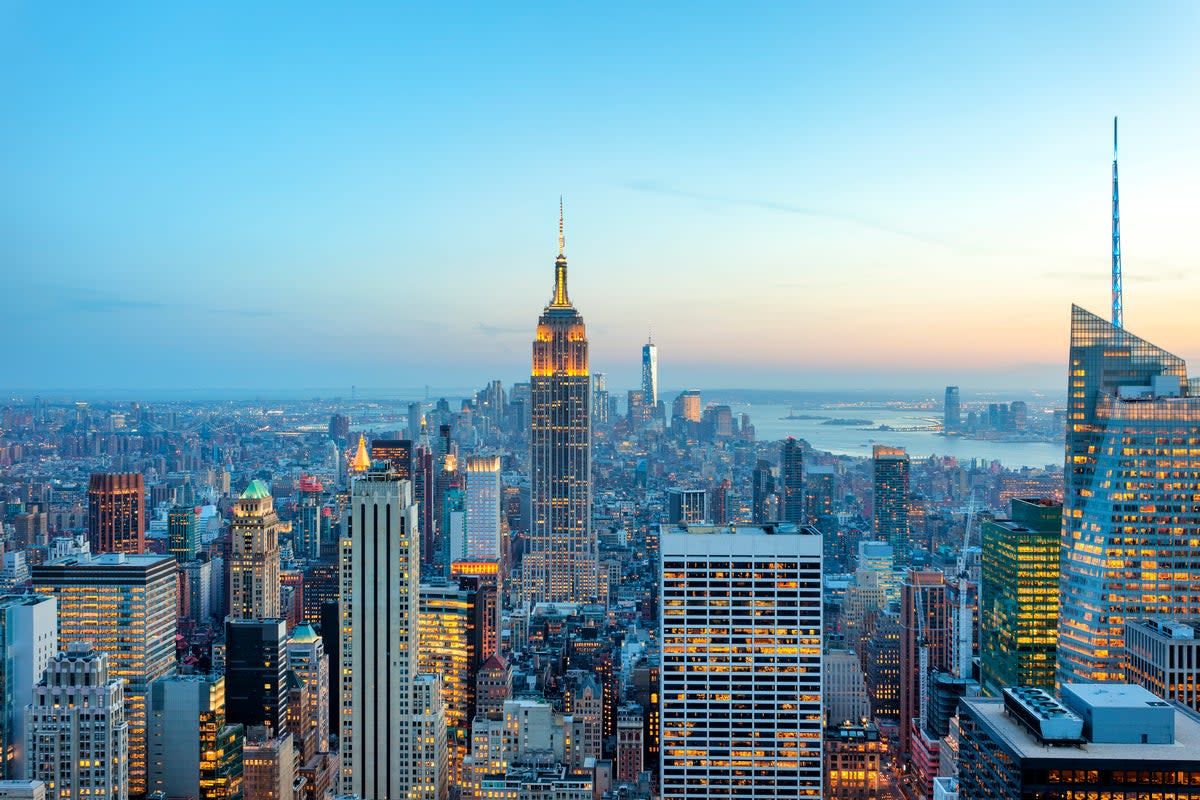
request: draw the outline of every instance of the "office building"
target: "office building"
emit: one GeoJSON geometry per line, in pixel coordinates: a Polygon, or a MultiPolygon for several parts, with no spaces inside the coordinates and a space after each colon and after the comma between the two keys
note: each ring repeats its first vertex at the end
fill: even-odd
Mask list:
{"type": "Polygon", "coordinates": [[[592,385],[592,417],[594,425],[605,426],[610,422],[609,408],[610,402],[610,395],[606,383],[606,377],[604,373],[595,373],[591,375],[592,385]]]}
{"type": "Polygon", "coordinates": [[[0,780],[0,800],[47,800],[45,782],[38,780],[13,780],[0,780]]]}
{"type": "Polygon", "coordinates": [[[559,254],[556,260],[553,296],[540,317],[532,350],[531,391],[531,437],[530,441],[532,530],[523,570],[529,600],[559,602],[587,601],[597,596],[597,542],[591,529],[591,425],[588,344],[584,320],[569,299],[567,285],[567,261],[563,251],[562,221],[560,216],[559,254]]]}
{"type": "Polygon", "coordinates": [[[707,493],[705,489],[669,488],[667,492],[667,523],[673,525],[703,524],[710,522],[708,512],[707,493]]]}
{"type": "Polygon", "coordinates": [[[471,456],[466,461],[465,514],[465,560],[473,561],[499,559],[501,555],[502,522],[501,511],[501,465],[499,456],[471,456]]]}
{"type": "Polygon", "coordinates": [[[870,700],[861,659],[856,652],[846,649],[827,649],[822,663],[825,719],[828,725],[837,725],[844,722],[855,723],[871,718],[870,700]]]}
{"type": "Polygon", "coordinates": [[[901,586],[900,619],[900,655],[899,674],[900,740],[899,755],[907,760],[911,755],[914,720],[920,720],[922,709],[922,695],[932,671],[950,672],[952,651],[951,621],[947,587],[944,574],[939,571],[909,569],[901,586]]]}
{"type": "Polygon", "coordinates": [[[370,452],[372,462],[387,462],[400,479],[411,480],[413,467],[412,461],[413,455],[412,441],[404,439],[373,439],[371,445],[370,452]]]}
{"type": "Polygon", "coordinates": [[[803,460],[803,444],[793,437],[788,437],[782,444],[780,454],[779,488],[780,500],[780,520],[800,525],[806,524],[805,507],[805,474],[803,460]]]}
{"type": "Polygon", "coordinates": [[[642,402],[647,408],[651,409],[650,413],[652,416],[658,404],[658,375],[657,346],[653,344],[651,339],[642,347],[642,402]]]}
{"type": "Polygon", "coordinates": [[[199,551],[200,544],[199,529],[199,509],[190,505],[173,507],[168,514],[168,541],[169,551],[181,563],[195,559],[199,551]]]}
{"type": "Polygon", "coordinates": [[[989,693],[998,694],[1000,688],[1031,686],[1054,688],[1059,599],[1059,566],[1062,506],[1054,501],[1034,499],[1012,499],[1010,519],[985,519],[981,526],[982,558],[982,584],[980,610],[980,644],[981,682],[989,693]]]}
{"type": "Polygon", "coordinates": [[[24,754],[26,750],[24,725],[25,709],[32,701],[35,687],[42,679],[47,668],[58,651],[57,603],[53,596],[37,595],[11,595],[0,598],[0,699],[4,703],[0,709],[0,751],[5,756],[0,764],[0,779],[11,780],[25,777],[24,754]]]}
{"type": "Polygon", "coordinates": [[[234,800],[242,796],[242,726],[226,724],[225,678],[219,675],[175,675],[157,680],[150,686],[148,723],[148,790],[174,798],[192,797],[198,800],[234,800]]]}
{"type": "Polygon", "coordinates": [[[660,591],[662,659],[661,746],[661,797],[671,798],[819,796],[822,789],[822,543],[816,529],[781,524],[758,527],[662,526],[659,536],[661,555],[660,591]]]}
{"type": "Polygon", "coordinates": [[[501,590],[499,561],[462,561],[451,564],[450,578],[472,596],[474,636],[477,643],[476,652],[479,659],[484,660],[489,656],[499,652],[501,613],[501,590]]]}
{"type": "Polygon", "coordinates": [[[887,748],[876,724],[864,721],[851,722],[847,721],[839,725],[826,728],[824,734],[825,768],[824,797],[830,800],[879,800],[886,796],[886,783],[881,782],[882,760],[887,748]]]}
{"type": "Polygon", "coordinates": [[[960,432],[961,428],[961,407],[959,386],[947,386],[945,390],[944,408],[943,431],[948,434],[960,432]]]}
{"type": "Polygon", "coordinates": [[[131,793],[128,771],[130,765],[128,749],[129,728],[125,716],[121,681],[109,672],[109,656],[95,650],[86,642],[71,642],[49,664],[25,711],[26,778],[43,782],[50,796],[61,800],[128,800],[131,793]]]}
{"type": "Polygon", "coordinates": [[[226,653],[225,676],[225,692],[228,704],[227,717],[230,722],[243,725],[248,729],[255,726],[269,728],[273,735],[278,735],[287,729],[288,691],[286,676],[288,665],[286,622],[282,619],[258,620],[227,618],[225,625],[225,647],[226,653]]]}
{"type": "Polygon", "coordinates": [[[1061,599],[1057,656],[1059,683],[1120,680],[1124,619],[1165,616],[1200,616],[1200,560],[1194,558],[1200,530],[1200,506],[1190,499],[1200,493],[1200,397],[1193,395],[1183,360],[1078,307],[1073,307],[1068,392],[1061,599]]]}
{"type": "Polygon", "coordinates": [[[343,414],[335,414],[331,415],[328,427],[328,434],[331,439],[343,446],[349,441],[350,433],[350,418],[343,414]]]}
{"type": "Polygon", "coordinates": [[[690,390],[679,393],[673,402],[672,411],[672,425],[677,425],[691,423],[698,425],[701,420],[701,393],[696,390],[690,390]]]}
{"type": "Polygon", "coordinates": [[[377,800],[404,800],[413,787],[415,727],[411,715],[417,666],[420,546],[411,484],[385,469],[371,469],[354,479],[341,548],[341,667],[338,671],[341,717],[342,793],[377,800]]]}
{"type": "Polygon", "coordinates": [[[91,475],[88,491],[88,533],[91,552],[95,554],[114,552],[137,554],[144,552],[145,512],[145,489],[143,476],[139,473],[100,473],[91,475]]]}
{"type": "Polygon", "coordinates": [[[826,535],[832,534],[833,530],[827,530],[824,526],[833,527],[829,524],[834,521],[834,505],[836,489],[835,482],[836,478],[834,466],[817,464],[806,468],[804,478],[804,511],[809,523],[815,525],[826,535]]]}
{"type": "Polygon", "coordinates": [[[625,703],[618,707],[616,725],[617,734],[616,745],[616,781],[635,783],[643,768],[644,747],[643,742],[644,717],[642,707],[635,703],[625,703]]]}
{"type": "Polygon", "coordinates": [[[175,672],[176,623],[178,571],[173,556],[108,553],[97,556],[72,558],[33,567],[33,585],[36,592],[56,596],[60,649],[72,643],[88,642],[106,656],[106,669],[114,679],[124,679],[125,722],[128,726],[129,792],[134,795],[146,793],[146,723],[147,696],[151,682],[175,672]]]}
{"type": "Polygon", "coordinates": [[[1161,698],[1177,701],[1200,712],[1200,619],[1140,619],[1124,621],[1124,677],[1127,682],[1144,688],[1161,698]]]}
{"type": "Polygon", "coordinates": [[[302,475],[299,479],[297,505],[297,518],[294,530],[294,548],[298,557],[309,560],[318,560],[323,542],[323,534],[322,499],[324,487],[320,480],[310,475],[302,475]]]}
{"type": "Polygon", "coordinates": [[[891,545],[898,563],[909,563],[911,559],[909,509],[909,458],[904,449],[875,445],[873,449],[874,484],[873,509],[873,525],[875,536],[891,545]]]}
{"type": "Polygon", "coordinates": [[[447,747],[448,738],[445,711],[443,704],[442,676],[434,674],[418,674],[414,680],[413,704],[411,713],[414,732],[414,745],[413,760],[415,771],[412,790],[408,796],[413,800],[446,800],[450,785],[459,785],[454,776],[447,747]]]}
{"type": "Polygon", "coordinates": [[[447,752],[451,779],[457,780],[462,759],[469,750],[470,724],[475,715],[475,675],[482,661],[480,650],[481,644],[476,627],[475,595],[452,580],[438,579],[421,583],[419,591],[419,623],[418,672],[439,676],[445,729],[449,744],[447,752]]]}
{"type": "Polygon", "coordinates": [[[247,728],[243,752],[243,786],[246,800],[293,800],[296,762],[291,734],[286,732],[275,736],[270,729],[263,727],[247,728]]]}
{"type": "Polygon", "coordinates": [[[960,701],[959,795],[963,798],[1141,798],[1194,797],[1200,777],[1200,720],[1190,710],[1164,702],[1141,688],[1122,684],[1067,684],[1061,702],[1041,688],[1005,689],[1002,698],[970,698],[960,701]]]}
{"type": "Polygon", "coordinates": [[[323,640],[308,623],[297,626],[292,632],[286,646],[288,667],[309,690],[306,697],[309,707],[306,717],[313,730],[317,753],[329,753],[330,720],[329,715],[330,699],[330,658],[325,652],[323,640]]]}
{"type": "Polygon", "coordinates": [[[772,466],[768,460],[758,459],[752,474],[752,483],[751,490],[752,506],[751,510],[752,520],[755,524],[759,524],[774,521],[777,515],[777,500],[775,494],[775,479],[772,466]]]}
{"type": "Polygon", "coordinates": [[[235,619],[271,619],[281,616],[280,593],[280,564],[278,534],[279,521],[268,487],[260,480],[255,479],[250,483],[234,505],[231,535],[231,551],[229,567],[229,616],[235,619]]]}

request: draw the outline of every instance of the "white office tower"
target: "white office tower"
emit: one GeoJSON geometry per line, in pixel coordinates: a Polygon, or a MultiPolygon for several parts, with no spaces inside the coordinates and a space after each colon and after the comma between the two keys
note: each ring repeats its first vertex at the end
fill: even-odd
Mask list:
{"type": "Polygon", "coordinates": [[[816,528],[782,523],[759,526],[662,526],[660,533],[661,562],[661,798],[821,798],[822,785],[822,539],[816,528]]]}
{"type": "Polygon", "coordinates": [[[129,796],[128,765],[128,727],[125,719],[122,680],[109,677],[108,655],[93,650],[88,642],[71,642],[64,653],[59,653],[46,669],[42,683],[35,689],[32,702],[26,709],[27,777],[45,782],[48,796],[61,800],[126,800],[129,796]]]}
{"type": "Polygon", "coordinates": [[[466,480],[466,560],[470,561],[499,559],[501,547],[501,485],[500,458],[496,456],[474,456],[467,459],[466,480]]]}
{"type": "Polygon", "coordinates": [[[57,602],[55,597],[38,595],[11,595],[0,598],[0,684],[3,688],[4,704],[0,725],[0,753],[4,754],[1,777],[9,780],[24,778],[24,708],[33,701],[34,690],[58,650],[57,602]]]}
{"type": "Polygon", "coordinates": [[[446,720],[442,696],[442,682],[440,676],[420,673],[415,680],[412,712],[414,724],[417,733],[414,756],[415,772],[415,781],[410,797],[414,800],[444,800],[447,796],[449,771],[446,720]]]}
{"type": "Polygon", "coordinates": [[[344,537],[340,545],[341,668],[338,675],[341,704],[342,793],[369,800],[406,800],[413,787],[415,730],[411,712],[417,662],[419,590],[419,536],[411,483],[384,469],[371,468],[353,481],[344,537]]]}

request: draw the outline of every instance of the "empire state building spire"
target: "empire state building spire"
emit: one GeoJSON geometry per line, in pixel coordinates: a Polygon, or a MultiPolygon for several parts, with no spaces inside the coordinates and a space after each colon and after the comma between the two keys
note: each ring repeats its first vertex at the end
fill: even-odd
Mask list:
{"type": "Polygon", "coordinates": [[[555,280],[554,291],[550,306],[558,308],[570,308],[571,304],[568,294],[567,285],[567,261],[564,254],[564,225],[563,202],[560,194],[560,212],[558,242],[559,252],[555,262],[555,280]]]}

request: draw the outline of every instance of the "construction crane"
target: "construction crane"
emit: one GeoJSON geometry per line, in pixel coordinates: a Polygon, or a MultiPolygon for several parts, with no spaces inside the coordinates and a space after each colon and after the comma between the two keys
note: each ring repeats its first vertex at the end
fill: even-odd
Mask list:
{"type": "Polygon", "coordinates": [[[968,601],[969,571],[967,552],[970,541],[970,535],[976,512],[976,498],[973,491],[968,503],[962,546],[958,559],[958,604],[955,648],[954,657],[955,675],[960,678],[969,678],[973,652],[974,633],[971,612],[968,601]]]}
{"type": "Polygon", "coordinates": [[[926,626],[926,617],[923,586],[914,583],[913,587],[916,597],[917,626],[918,640],[919,703],[919,725],[924,727],[929,699],[929,643],[926,626]]]}

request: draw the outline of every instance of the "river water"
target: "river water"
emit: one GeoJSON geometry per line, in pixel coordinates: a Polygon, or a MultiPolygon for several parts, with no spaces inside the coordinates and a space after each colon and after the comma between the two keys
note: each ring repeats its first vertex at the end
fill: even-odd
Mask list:
{"type": "Polygon", "coordinates": [[[749,413],[759,441],[779,440],[791,436],[808,441],[813,448],[841,455],[869,457],[874,444],[902,447],[913,457],[952,456],[962,461],[973,459],[996,460],[1008,468],[1062,466],[1064,451],[1062,443],[1036,442],[1010,442],[946,437],[934,431],[882,431],[861,429],[885,424],[894,427],[918,427],[940,422],[940,411],[842,407],[796,408],[782,404],[730,403],[734,416],[749,413]],[[846,419],[870,419],[871,425],[825,425],[823,419],[783,419],[792,413],[846,419]]]}

